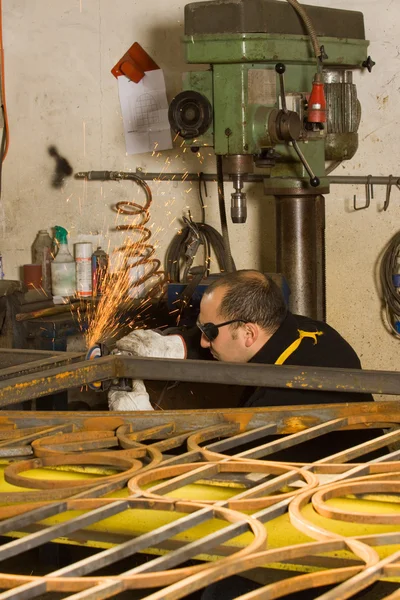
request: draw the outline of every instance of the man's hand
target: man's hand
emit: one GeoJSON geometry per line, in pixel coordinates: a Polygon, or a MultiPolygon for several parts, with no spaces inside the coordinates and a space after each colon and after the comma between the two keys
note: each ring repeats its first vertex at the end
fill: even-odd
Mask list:
{"type": "Polygon", "coordinates": [[[157,332],[152,330],[142,330],[138,329],[133,331],[126,336],[117,341],[116,346],[118,350],[129,353],[134,356],[156,358],[165,358],[182,359],[186,358],[186,346],[183,338],[179,335],[164,336],[157,332]]]}
{"type": "MultiPolygon", "coordinates": [[[[115,344],[118,350],[129,355],[140,357],[185,359],[186,355],[186,346],[180,335],[164,336],[152,330],[136,330],[121,339],[115,344]]],[[[142,380],[135,380],[131,383],[133,387],[132,391],[112,390],[108,391],[108,397],[109,409],[115,411],[133,411],[154,410],[149,400],[149,396],[142,380]]]]}
{"type": "Polygon", "coordinates": [[[154,410],[149,400],[149,396],[142,380],[136,380],[132,382],[132,391],[110,390],[108,393],[108,398],[109,410],[114,411],[141,411],[154,410]]]}

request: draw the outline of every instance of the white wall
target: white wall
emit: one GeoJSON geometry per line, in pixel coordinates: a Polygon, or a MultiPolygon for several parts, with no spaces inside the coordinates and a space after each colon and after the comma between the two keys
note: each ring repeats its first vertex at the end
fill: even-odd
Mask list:
{"type": "MultiPolygon", "coordinates": [[[[186,70],[180,40],[183,30],[183,1],[169,0],[3,0],[6,89],[10,129],[10,150],[3,169],[3,190],[0,208],[0,246],[7,278],[19,277],[19,266],[31,261],[30,247],[38,230],[60,224],[71,231],[72,241],[82,234],[104,235],[117,243],[117,233],[108,231],[116,221],[111,206],[119,200],[141,199],[141,192],[131,183],[84,183],[70,178],[61,191],[50,187],[55,163],[46,150],[53,143],[76,171],[98,169],[135,171],[136,167],[159,172],[171,157],[170,171],[199,170],[198,159],[189,153],[183,154],[179,148],[154,157],[147,155],[126,156],[117,86],[110,69],[134,41],[140,42],[165,71],[169,100],[180,90],[182,71],[186,70]]],[[[328,320],[355,346],[367,368],[398,369],[398,341],[391,338],[382,325],[374,275],[377,258],[383,247],[400,227],[400,192],[394,188],[390,210],[382,213],[386,189],[377,187],[370,211],[354,213],[351,208],[354,187],[335,186],[327,199],[327,252],[328,320]]],[[[360,136],[360,150],[353,160],[338,169],[338,174],[400,175],[397,158],[400,111],[400,47],[397,30],[400,8],[396,0],[308,0],[310,4],[358,10],[364,12],[367,36],[371,41],[370,53],[377,64],[372,75],[365,73],[356,76],[363,114],[360,136]]],[[[271,270],[274,263],[274,240],[264,234],[274,216],[272,200],[261,197],[253,185],[250,189],[248,224],[230,225],[231,241],[238,268],[255,267],[271,270]]],[[[158,237],[160,258],[179,225],[170,221],[189,206],[195,218],[200,217],[196,185],[180,184],[153,184],[154,200],[151,220],[163,230],[158,237]]],[[[208,221],[218,227],[218,219],[215,186],[209,184],[208,221]]],[[[214,162],[208,156],[202,170],[215,171],[214,162]]],[[[365,190],[359,188],[361,200],[365,190]]]]}

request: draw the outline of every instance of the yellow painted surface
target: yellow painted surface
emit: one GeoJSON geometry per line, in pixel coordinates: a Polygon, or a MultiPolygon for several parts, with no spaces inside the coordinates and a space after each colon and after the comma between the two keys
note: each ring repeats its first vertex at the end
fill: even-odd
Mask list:
{"type": "MultiPolygon", "coordinates": [[[[109,548],[112,544],[90,540],[90,531],[100,531],[134,537],[179,519],[181,515],[164,511],[142,510],[129,510],[100,522],[87,528],[88,537],[84,545],[99,548],[109,548]]],[[[358,536],[397,531],[398,526],[356,524],[326,519],[316,514],[310,505],[304,511],[304,515],[312,522],[324,528],[344,536],[358,536]]],[[[268,548],[275,548],[312,541],[291,525],[288,513],[266,524],[268,536],[268,548]]],[[[381,502],[374,500],[360,500],[352,498],[342,498],[329,501],[330,505],[351,511],[362,513],[400,514],[400,503],[390,501],[390,497],[381,502]]],[[[237,490],[227,487],[203,485],[191,485],[170,494],[170,497],[197,500],[226,500],[236,494],[237,490]]],[[[79,480],[89,477],[95,479],[98,475],[86,472],[82,473],[45,469],[39,469],[23,474],[28,477],[58,480],[79,480]]],[[[174,539],[189,542],[216,531],[225,525],[220,520],[212,520],[193,528],[175,537],[174,539]]],[[[44,520],[43,524],[52,525],[62,522],[80,514],[78,511],[72,511],[44,520]]],[[[252,536],[248,533],[233,540],[228,544],[236,547],[242,547],[249,543],[252,536]]],[[[0,469],[0,492],[19,490],[3,480],[3,469],[0,469]]],[[[394,552],[393,546],[377,548],[379,555],[383,558],[394,552]]],[[[108,495],[116,498],[128,496],[128,490],[126,488],[108,495]]],[[[349,555],[343,552],[334,552],[330,556],[344,557],[349,555]]],[[[203,559],[212,560],[216,557],[202,555],[203,559]]],[[[16,532],[12,534],[19,538],[24,532],[16,532]]],[[[60,539],[61,543],[72,543],[66,539],[60,539]]],[[[152,549],[155,554],[165,552],[152,549]]],[[[309,570],[302,566],[301,571],[309,570]]]]}

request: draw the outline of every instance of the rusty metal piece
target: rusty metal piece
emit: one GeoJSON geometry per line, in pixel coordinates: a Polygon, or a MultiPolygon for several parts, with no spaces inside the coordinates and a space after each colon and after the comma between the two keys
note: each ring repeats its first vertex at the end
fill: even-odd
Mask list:
{"type": "Polygon", "coordinates": [[[4,448],[12,446],[16,441],[19,444],[26,444],[38,439],[49,436],[58,432],[61,433],[73,431],[75,427],[73,423],[67,423],[51,427],[39,428],[37,427],[19,430],[20,429],[15,429],[7,434],[5,432],[3,438],[0,442],[0,448],[4,448]]]}
{"type": "MultiPolygon", "coordinates": [[[[395,554],[382,564],[372,546],[400,543],[400,532],[345,539],[307,520],[302,507],[322,498],[323,509],[327,510],[324,493],[328,490],[365,490],[369,497],[387,485],[400,485],[400,451],[394,451],[371,463],[347,463],[377,448],[383,448],[400,436],[396,431],[305,466],[259,460],[283,448],[292,448],[295,457],[296,445],[312,438],[323,445],[323,434],[342,429],[380,427],[385,423],[400,423],[400,406],[396,403],[363,404],[250,410],[160,412],[148,415],[123,413],[110,417],[100,413],[56,414],[3,413],[0,423],[0,436],[5,433],[11,444],[6,450],[14,450],[22,437],[65,424],[65,419],[77,429],[72,433],[53,435],[31,442],[36,451],[49,454],[41,459],[15,462],[5,469],[12,482],[35,490],[0,495],[0,503],[15,502],[19,505],[0,507],[0,536],[18,531],[29,535],[0,547],[0,559],[21,554],[27,549],[64,536],[75,542],[82,539],[80,530],[111,515],[138,508],[173,511],[184,514],[183,518],[132,539],[103,535],[114,547],[40,578],[29,578],[0,574],[0,586],[14,589],[6,597],[30,599],[50,591],[77,593],[75,600],[108,598],[128,589],[170,586],[150,594],[149,598],[179,598],[216,580],[257,566],[256,544],[265,543],[265,524],[288,511],[292,524],[309,536],[324,541],[303,546],[309,563],[322,571],[282,581],[253,592],[248,598],[280,597],[292,591],[330,584],[340,586],[331,591],[330,599],[352,596],[352,591],[366,586],[365,572],[374,581],[381,575],[400,576],[400,559],[395,554]],[[97,464],[125,469],[123,464],[137,467],[128,487],[136,495],[115,500],[100,497],[126,485],[128,469],[113,476],[88,480],[40,483],[21,474],[34,463],[40,466],[57,466],[57,461],[64,465],[97,464]],[[191,482],[223,478],[228,474],[245,478],[246,490],[233,489],[230,501],[196,503],[163,498],[163,494],[191,482]],[[262,509],[251,517],[235,512],[233,518],[225,515],[229,525],[189,544],[171,539],[179,533],[215,517],[219,519],[226,506],[242,510],[262,509]],[[152,547],[170,551],[122,574],[93,577],[90,573],[152,547]],[[349,550],[362,559],[367,566],[355,565],[327,568],[320,557],[311,558],[314,553],[328,552],[328,547],[349,550]],[[236,547],[223,545],[250,529],[255,534],[254,545],[243,555],[235,553],[236,547]],[[188,559],[211,553],[221,556],[221,561],[200,564],[193,570],[179,567],[188,559]],[[51,527],[45,524],[44,519],[69,510],[90,511],[51,527]],[[285,437],[265,443],[265,436],[284,433],[285,437]],[[154,486],[146,491],[131,485],[135,481],[154,486]],[[327,473],[334,482],[322,487],[320,478],[327,473]],[[102,452],[84,452],[98,444],[106,446],[102,452]],[[168,450],[182,446],[186,440],[188,446],[169,456],[168,450]],[[255,446],[244,452],[241,446],[249,443],[255,446]],[[174,476],[171,481],[159,481],[165,476],[174,476]],[[67,457],[62,453],[67,449],[75,452],[67,457]],[[36,503],[38,499],[53,501],[36,503]]],[[[299,545],[264,552],[263,563],[297,560],[299,545]]]]}
{"type": "MultiPolygon", "coordinates": [[[[251,474],[258,473],[267,476],[291,473],[295,479],[305,482],[304,487],[284,493],[258,498],[249,498],[250,493],[240,495],[228,500],[227,504],[232,510],[249,511],[264,508],[284,499],[290,498],[306,489],[309,490],[315,488],[318,484],[318,478],[311,473],[290,467],[284,467],[277,463],[252,461],[254,462],[244,462],[198,463],[178,465],[170,467],[161,467],[138,475],[128,482],[128,487],[132,494],[142,494],[146,497],[159,498],[161,494],[166,494],[183,486],[219,473],[242,473],[251,474]],[[147,486],[153,482],[163,480],[171,477],[171,481],[154,486],[143,491],[142,486],[147,486]]],[[[259,495],[263,490],[265,484],[260,484],[256,490],[251,490],[253,496],[259,495]]],[[[212,504],[216,502],[202,499],[201,502],[205,504],[212,504]]],[[[280,481],[275,487],[279,488],[283,487],[284,483],[280,481]]],[[[272,483],[267,481],[269,487],[272,483]]]]}
{"type": "Polygon", "coordinates": [[[349,495],[368,494],[379,494],[383,493],[388,494],[398,495],[400,491],[400,481],[392,481],[390,477],[400,479],[400,473],[394,474],[389,474],[385,475],[388,480],[380,481],[369,481],[367,477],[366,480],[347,483],[336,483],[331,485],[325,486],[319,491],[314,494],[312,498],[312,504],[317,513],[329,519],[334,519],[357,523],[380,524],[387,524],[389,525],[400,524],[400,516],[399,512],[386,514],[368,514],[351,511],[347,511],[331,506],[327,506],[326,500],[338,497],[343,497],[349,495]]]}
{"type": "Polygon", "coordinates": [[[369,371],[356,369],[339,369],[319,367],[305,367],[250,364],[234,364],[209,361],[179,361],[170,359],[141,358],[118,355],[111,355],[92,361],[79,360],[71,364],[66,361],[63,365],[50,368],[46,365],[42,370],[35,368],[34,372],[24,371],[22,376],[16,372],[5,374],[3,378],[0,369],[0,406],[2,407],[91,383],[119,378],[169,380],[209,383],[222,383],[230,385],[246,385],[298,389],[310,391],[330,391],[372,393],[399,395],[400,385],[400,372],[369,371]]]}
{"type": "Polygon", "coordinates": [[[32,442],[32,446],[34,450],[35,456],[40,457],[52,456],[62,454],[64,455],[73,452],[83,452],[118,447],[119,443],[114,431],[84,431],[74,433],[50,436],[32,442]]]}
{"type": "MultiPolygon", "coordinates": [[[[178,600],[217,581],[272,563],[281,563],[286,561],[333,551],[348,550],[354,553],[353,549],[349,547],[346,540],[342,539],[322,543],[317,542],[270,550],[253,555],[240,560],[231,560],[227,566],[210,568],[204,573],[194,575],[179,583],[147,596],[147,600],[178,600]]],[[[379,558],[376,552],[363,543],[359,543],[354,554],[363,561],[365,565],[342,568],[303,575],[268,585],[243,596],[247,599],[278,598],[305,589],[310,589],[342,582],[359,573],[364,568],[371,568],[379,562],[379,558]]]]}
{"type": "Polygon", "coordinates": [[[157,426],[137,431],[134,430],[132,424],[120,426],[116,431],[116,435],[119,441],[120,446],[125,449],[134,448],[140,446],[139,442],[154,439],[159,439],[163,440],[165,436],[169,437],[175,430],[175,423],[166,423],[165,425],[157,426]]]}
{"type": "MultiPolygon", "coordinates": [[[[56,571],[40,578],[15,576],[13,581],[6,574],[0,574],[0,580],[7,588],[21,585],[32,584],[23,592],[26,599],[36,596],[38,592],[51,590],[70,591],[80,591],[96,585],[108,586],[112,591],[121,586],[126,589],[151,588],[168,585],[181,580],[185,577],[206,570],[209,565],[205,564],[182,568],[173,568],[202,552],[213,550],[215,544],[212,535],[205,539],[187,544],[183,548],[163,557],[159,557],[147,563],[115,577],[82,577],[88,574],[138,552],[157,545],[161,540],[168,539],[198,524],[214,519],[222,520],[228,525],[222,530],[226,540],[233,538],[238,532],[251,531],[253,538],[249,545],[236,551],[232,557],[221,558],[216,564],[223,565],[235,558],[242,559],[266,547],[266,530],[258,521],[249,516],[221,507],[209,507],[199,503],[166,500],[128,499],[123,500],[103,499],[82,501],[72,500],[63,503],[61,512],[72,510],[89,510],[90,512],[79,517],[49,528],[39,534],[32,534],[18,541],[21,552],[25,548],[37,546],[40,537],[46,540],[53,539],[63,532],[101,520],[112,511],[117,514],[122,511],[138,509],[173,511],[184,516],[158,529],[138,536],[121,545],[103,551],[79,562],[56,571]]],[[[15,543],[4,544],[0,550],[0,558],[15,554],[15,543]]],[[[18,520],[27,520],[25,515],[17,517],[12,526],[18,526],[18,520]]],[[[92,593],[96,594],[98,590],[94,586],[92,593]]],[[[23,590],[15,589],[17,594],[23,590]]],[[[47,509],[53,509],[51,504],[47,509]]]]}
{"type": "Polygon", "coordinates": [[[123,471],[123,473],[96,478],[96,484],[122,480],[127,481],[137,471],[142,467],[142,463],[137,460],[124,458],[117,455],[113,457],[108,453],[87,453],[83,454],[58,455],[21,461],[13,463],[7,466],[4,472],[4,479],[13,485],[25,488],[31,488],[43,490],[51,490],[63,488],[74,490],[74,488],[93,487],[94,484],[93,479],[74,481],[67,481],[63,480],[59,481],[43,479],[35,479],[22,476],[20,473],[33,469],[51,467],[65,465],[95,465],[108,466],[119,471],[123,471]]]}
{"type": "Polygon", "coordinates": [[[399,471],[393,474],[388,469],[393,469],[393,462],[386,465],[377,464],[369,466],[375,471],[382,469],[381,473],[365,476],[355,479],[354,475],[365,470],[369,465],[359,465],[338,477],[342,479],[351,479],[350,483],[346,481],[323,486],[315,492],[316,502],[314,506],[314,491],[308,491],[296,496],[290,504],[288,510],[291,523],[300,531],[312,539],[325,540],[337,538],[338,535],[308,520],[304,515],[303,510],[310,501],[317,512],[323,516],[345,521],[378,524],[396,524],[399,519],[399,515],[362,514],[343,511],[331,506],[327,508],[323,501],[328,498],[353,494],[358,490],[361,494],[387,491],[392,493],[400,488],[400,482],[394,480],[400,477],[399,471]]]}
{"type": "MultiPolygon", "coordinates": [[[[341,403],[326,405],[310,405],[285,407],[225,409],[189,411],[190,410],[115,413],[93,412],[79,412],[69,413],[50,411],[45,412],[11,411],[1,411],[0,424],[2,428],[8,424],[21,429],[34,426],[48,427],[73,423],[78,430],[116,430],[119,426],[131,424],[136,431],[161,425],[174,421],[177,436],[191,435],[200,429],[214,425],[230,423],[238,423],[243,431],[276,423],[278,435],[295,433],[320,424],[324,424],[335,419],[356,417],[360,419],[358,427],[369,429],[373,426],[378,427],[388,427],[394,424],[400,424],[400,403],[395,401],[383,402],[353,403],[349,404],[341,403]]],[[[353,429],[356,423],[352,423],[345,429],[353,429]]],[[[170,439],[157,443],[164,444],[170,439]]]]}
{"type": "MultiPolygon", "coordinates": [[[[230,437],[234,434],[238,433],[239,429],[239,425],[236,423],[230,423],[232,424],[220,425],[216,425],[199,431],[194,434],[190,435],[187,440],[187,446],[189,451],[199,452],[203,455],[203,449],[198,445],[202,442],[212,440],[218,437],[230,437]]],[[[225,458],[222,454],[218,456],[222,456],[225,458]]]]}
{"type": "Polygon", "coordinates": [[[79,361],[73,364],[65,364],[59,367],[55,367],[36,371],[32,373],[6,378],[2,382],[0,379],[0,407],[8,406],[19,403],[23,401],[48,395],[64,390],[82,386],[95,381],[100,381],[112,379],[116,376],[116,367],[114,359],[109,357],[103,357],[93,361],[79,361]]]}
{"type": "Polygon", "coordinates": [[[31,446],[27,445],[28,446],[14,446],[7,448],[0,449],[0,458],[6,458],[10,459],[11,458],[33,456],[33,450],[31,446]]]}

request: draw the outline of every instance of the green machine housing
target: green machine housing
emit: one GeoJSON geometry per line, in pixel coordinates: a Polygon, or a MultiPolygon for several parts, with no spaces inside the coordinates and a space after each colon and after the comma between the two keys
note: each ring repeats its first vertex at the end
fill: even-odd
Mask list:
{"type": "Polygon", "coordinates": [[[357,150],[361,109],[353,79],[353,69],[371,68],[373,64],[367,53],[363,15],[359,12],[311,6],[304,6],[324,53],[319,65],[309,33],[302,19],[290,4],[277,0],[211,0],[186,4],[184,41],[187,63],[210,65],[208,70],[197,70],[184,74],[184,90],[173,99],[169,111],[170,126],[193,148],[212,147],[216,155],[223,156],[223,172],[233,183],[231,214],[234,223],[245,223],[247,214],[246,199],[243,187],[247,174],[257,169],[264,177],[265,195],[276,196],[277,248],[277,271],[285,274],[292,290],[292,311],[318,318],[325,317],[324,234],[324,194],[330,191],[325,169],[328,161],[338,162],[352,158],[357,150]],[[322,122],[309,122],[309,101],[317,71],[325,92],[327,118],[322,122]]]}

